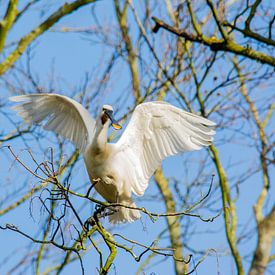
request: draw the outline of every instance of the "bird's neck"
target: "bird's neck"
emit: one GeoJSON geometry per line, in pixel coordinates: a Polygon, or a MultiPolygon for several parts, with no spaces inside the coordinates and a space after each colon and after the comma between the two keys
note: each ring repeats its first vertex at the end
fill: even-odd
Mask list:
{"type": "Polygon", "coordinates": [[[102,121],[97,121],[96,130],[95,135],[93,140],[92,145],[93,150],[99,154],[103,153],[106,149],[108,134],[108,130],[110,122],[108,120],[103,126],[101,122],[102,121]]]}

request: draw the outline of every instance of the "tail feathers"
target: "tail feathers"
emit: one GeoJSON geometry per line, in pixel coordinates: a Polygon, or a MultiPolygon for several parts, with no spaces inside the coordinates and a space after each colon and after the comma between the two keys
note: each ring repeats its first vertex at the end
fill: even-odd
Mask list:
{"type": "MultiPolygon", "coordinates": [[[[139,210],[137,210],[129,208],[119,206],[114,209],[114,213],[113,214],[109,216],[109,222],[113,224],[117,224],[121,223],[132,222],[140,218],[140,214],[139,210]]],[[[121,201],[122,204],[127,205],[131,207],[136,207],[136,204],[132,201],[121,201]]]]}

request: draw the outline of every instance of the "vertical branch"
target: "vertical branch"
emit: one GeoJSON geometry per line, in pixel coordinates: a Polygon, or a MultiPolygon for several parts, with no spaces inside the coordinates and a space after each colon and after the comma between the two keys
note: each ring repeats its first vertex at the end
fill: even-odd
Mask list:
{"type": "Polygon", "coordinates": [[[107,245],[109,249],[110,253],[104,265],[100,270],[100,274],[103,275],[107,274],[110,269],[110,268],[114,261],[117,253],[117,248],[115,243],[114,242],[112,234],[109,232],[97,221],[96,224],[96,229],[102,237],[107,245]]]}
{"type": "MultiPolygon", "coordinates": [[[[175,258],[179,259],[183,259],[183,250],[184,246],[181,237],[181,226],[178,217],[169,216],[171,217],[166,217],[171,245],[175,250],[174,254],[175,258]]],[[[174,213],[176,212],[175,203],[172,192],[169,187],[167,179],[165,178],[161,169],[158,169],[155,174],[154,178],[163,198],[167,212],[174,213]]],[[[175,70],[171,80],[175,83],[176,77],[181,73],[183,62],[182,53],[183,55],[183,46],[187,43],[180,37],[178,37],[177,42],[178,47],[177,48],[178,52],[176,57],[179,63],[178,67],[175,70]]],[[[179,275],[188,273],[188,265],[181,261],[174,261],[174,265],[175,273],[179,275]]],[[[166,0],[166,4],[169,15],[175,26],[179,26],[179,20],[175,13],[173,12],[172,7],[170,0],[166,0]]],[[[169,89],[171,81],[167,81],[162,89],[158,92],[158,100],[162,100],[165,96],[169,89]]],[[[183,96],[187,106],[191,108],[187,99],[183,96]]]]}
{"type": "Polygon", "coordinates": [[[218,15],[218,13],[214,6],[214,5],[211,0],[206,0],[207,3],[210,8],[216,23],[219,30],[222,36],[225,41],[228,39],[227,34],[223,28],[219,18],[218,15]]]}
{"type": "MultiPolygon", "coordinates": [[[[179,222],[178,217],[174,216],[168,216],[166,219],[167,221],[169,232],[170,239],[172,247],[175,249],[174,256],[179,259],[183,259],[183,244],[181,238],[181,226],[179,222]]],[[[173,198],[173,194],[169,188],[168,182],[164,176],[162,170],[158,169],[155,174],[154,178],[157,185],[162,195],[164,202],[165,202],[166,212],[171,213],[176,213],[175,202],[173,198]]],[[[179,275],[188,273],[188,265],[183,262],[179,261],[174,261],[175,273],[179,275]]]]}
{"type": "MultiPolygon", "coordinates": [[[[190,103],[185,94],[185,92],[182,92],[177,83],[176,82],[177,79],[184,69],[184,56],[185,48],[191,44],[180,37],[177,37],[176,46],[177,44],[177,51],[175,56],[171,62],[169,67],[174,67],[173,73],[171,73],[167,80],[163,83],[161,88],[158,93],[158,100],[163,100],[163,99],[167,93],[168,93],[172,86],[180,97],[184,102],[186,106],[189,111],[191,110],[191,106],[190,103]]],[[[178,13],[173,11],[172,5],[170,1],[171,0],[165,0],[167,10],[168,14],[172,21],[174,25],[174,26],[178,28],[180,24],[180,20],[178,17],[178,13]]],[[[167,77],[168,76],[166,72],[160,68],[160,73],[157,75],[163,75],[167,77]]],[[[185,77],[185,81],[187,81],[188,77],[185,77]]],[[[167,71],[170,69],[168,68],[165,70],[167,71]]]]}
{"type": "Polygon", "coordinates": [[[18,12],[17,8],[18,2],[18,0],[10,0],[8,6],[6,13],[3,19],[0,23],[0,53],[2,52],[4,47],[7,35],[15,20],[18,12]]]}
{"type": "Polygon", "coordinates": [[[254,18],[257,8],[262,1],[263,0],[256,0],[252,6],[249,14],[245,22],[245,27],[248,31],[250,29],[250,25],[253,18],[254,18]]]}
{"type": "MultiPolygon", "coordinates": [[[[35,274],[37,275],[41,274],[40,269],[40,265],[41,261],[43,258],[43,253],[45,246],[45,242],[49,233],[50,229],[51,221],[51,215],[49,215],[48,220],[45,231],[44,230],[43,239],[43,243],[42,243],[38,252],[37,258],[36,261],[36,267],[35,274]]],[[[55,206],[55,203],[52,199],[51,208],[52,213],[55,206]]]]}
{"type": "MultiPolygon", "coordinates": [[[[128,55],[127,58],[131,73],[132,81],[132,86],[134,94],[134,95],[137,100],[141,98],[140,91],[140,85],[137,60],[137,55],[132,44],[132,42],[129,33],[129,29],[127,23],[127,11],[129,4],[127,1],[124,4],[124,6],[122,10],[120,10],[119,2],[120,1],[116,0],[114,1],[115,5],[115,8],[116,14],[123,40],[125,44],[128,55]]],[[[138,100],[137,103],[139,103],[138,100]]]]}
{"type": "MultiPolygon", "coordinates": [[[[264,219],[260,220],[258,220],[256,215],[258,234],[258,239],[251,266],[249,271],[249,275],[264,275],[268,264],[269,264],[270,257],[270,253],[272,248],[272,244],[275,237],[275,207],[273,207],[273,208],[270,212],[264,219]]],[[[254,208],[254,212],[261,210],[263,210],[258,207],[257,202],[254,208]]]]}
{"type": "Polygon", "coordinates": [[[258,137],[260,141],[261,145],[259,159],[261,167],[263,180],[263,187],[254,206],[254,212],[257,225],[258,232],[258,238],[256,250],[255,250],[252,263],[249,274],[252,275],[260,274],[258,275],[264,274],[266,268],[269,262],[269,258],[272,246],[272,242],[275,237],[275,206],[266,217],[264,217],[263,210],[264,205],[267,197],[270,185],[270,179],[268,169],[268,165],[266,156],[267,152],[267,147],[268,143],[264,128],[265,121],[261,122],[260,116],[256,107],[254,103],[251,99],[248,93],[245,83],[245,78],[241,71],[237,60],[233,59],[232,61],[237,72],[240,82],[240,91],[249,107],[249,111],[250,110],[258,131],[258,137]]]}
{"type": "Polygon", "coordinates": [[[268,171],[268,167],[266,159],[267,147],[267,141],[266,136],[264,130],[264,126],[260,119],[259,113],[258,112],[253,102],[250,98],[247,91],[245,83],[245,79],[241,72],[240,68],[236,60],[233,60],[234,65],[239,77],[241,84],[240,91],[245,99],[252,113],[256,126],[257,126],[259,139],[261,143],[260,162],[262,170],[263,176],[263,189],[261,192],[257,202],[254,210],[256,216],[259,221],[263,218],[262,210],[268,190],[270,185],[270,181],[268,171]]]}
{"type": "MultiPolygon", "coordinates": [[[[175,249],[174,256],[177,259],[183,259],[183,244],[181,238],[181,226],[179,222],[177,217],[171,216],[167,217],[167,221],[171,245],[175,249]]],[[[164,200],[165,205],[168,213],[176,213],[175,202],[173,198],[173,194],[169,188],[168,183],[163,174],[161,169],[158,169],[155,175],[155,181],[164,200]]],[[[188,272],[188,265],[181,261],[174,261],[174,266],[176,274],[179,275],[184,274],[188,272]]],[[[162,100],[169,88],[171,84],[175,85],[174,81],[170,79],[164,84],[163,88],[158,94],[158,100],[162,100]]],[[[182,70],[180,70],[182,63],[181,57],[178,53],[177,58],[181,59],[179,60],[180,64],[178,70],[176,69],[172,77],[174,80],[182,70]]],[[[136,103],[140,102],[142,98],[136,98],[136,103]]],[[[169,0],[166,1],[166,3],[169,7],[169,0]]],[[[164,71],[160,65],[161,71],[165,74],[164,71]]],[[[142,31],[143,35],[146,34],[142,31]]],[[[178,40],[182,40],[180,37],[178,40]]],[[[189,102],[186,100],[187,104],[189,102]]],[[[173,18],[176,20],[176,17],[173,18]]]]}
{"type": "MultiPolygon", "coordinates": [[[[243,275],[244,271],[242,263],[242,260],[237,247],[236,237],[237,217],[236,209],[235,204],[231,197],[229,183],[227,178],[226,173],[220,160],[217,148],[213,144],[209,148],[210,153],[211,151],[211,156],[216,168],[219,177],[219,181],[222,195],[222,201],[224,213],[225,228],[227,240],[233,257],[236,265],[237,270],[239,275],[243,275]]],[[[193,77],[196,90],[196,97],[198,101],[200,108],[201,113],[205,116],[206,112],[205,107],[205,102],[201,94],[201,84],[202,82],[198,80],[195,68],[192,61],[192,57],[190,53],[186,47],[186,49],[190,62],[190,66],[193,77]]],[[[203,81],[206,76],[202,77],[202,81],[203,81]]]]}
{"type": "Polygon", "coordinates": [[[192,8],[191,1],[189,0],[187,0],[187,7],[189,12],[192,25],[194,29],[198,36],[199,37],[203,37],[203,36],[200,25],[198,23],[196,19],[195,13],[194,13],[192,8]]]}
{"type": "Polygon", "coordinates": [[[91,240],[90,236],[96,231],[96,228],[93,228],[87,232],[86,230],[83,230],[80,235],[79,238],[80,239],[75,240],[75,241],[72,246],[72,250],[67,251],[66,256],[65,256],[63,261],[56,269],[56,273],[57,275],[61,273],[68,263],[70,263],[70,259],[72,256],[73,249],[80,250],[84,248],[80,247],[80,241],[82,245],[83,244],[85,243],[87,239],[89,239],[91,240]]]}
{"type": "Polygon", "coordinates": [[[230,193],[230,189],[227,177],[221,162],[219,158],[218,151],[213,144],[210,147],[210,151],[212,154],[212,158],[217,170],[222,196],[222,201],[224,213],[224,217],[226,234],[227,240],[230,247],[231,252],[235,262],[237,270],[239,275],[243,275],[244,271],[240,254],[239,253],[236,242],[236,235],[237,217],[235,204],[231,197],[230,193]]]}

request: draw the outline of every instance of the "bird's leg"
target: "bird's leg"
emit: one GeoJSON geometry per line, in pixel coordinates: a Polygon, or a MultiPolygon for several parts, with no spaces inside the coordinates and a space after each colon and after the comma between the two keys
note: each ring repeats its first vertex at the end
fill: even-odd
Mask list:
{"type": "MultiPolygon", "coordinates": [[[[105,217],[108,216],[112,215],[117,212],[119,211],[118,206],[111,206],[107,209],[110,211],[106,212],[108,211],[105,211],[105,217]]],[[[119,194],[117,191],[116,196],[116,202],[114,203],[119,203],[119,194]]]]}
{"type": "Polygon", "coordinates": [[[101,178],[97,178],[92,180],[93,182],[92,186],[94,186],[99,182],[101,181],[101,178]]]}
{"type": "Polygon", "coordinates": [[[97,179],[92,179],[92,183],[88,190],[87,194],[86,195],[87,199],[89,196],[91,191],[95,186],[97,183],[101,181],[101,179],[99,178],[95,178],[97,179]]]}

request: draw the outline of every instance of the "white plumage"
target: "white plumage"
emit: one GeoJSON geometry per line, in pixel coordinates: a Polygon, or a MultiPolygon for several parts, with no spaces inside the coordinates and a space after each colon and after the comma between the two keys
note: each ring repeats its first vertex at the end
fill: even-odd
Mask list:
{"type": "MultiPolygon", "coordinates": [[[[109,105],[104,105],[101,112],[95,121],[84,107],[76,101],[65,96],[54,94],[35,94],[11,97],[10,100],[23,103],[14,107],[27,123],[36,123],[47,120],[44,128],[55,132],[70,140],[82,151],[89,176],[92,182],[96,182],[95,188],[101,196],[109,202],[117,202],[136,207],[131,197],[132,192],[139,196],[143,195],[148,185],[149,180],[164,158],[181,152],[198,150],[205,146],[210,145],[213,139],[215,123],[200,116],[182,110],[170,104],[163,102],[151,102],[143,103],[137,106],[125,131],[117,143],[107,143],[107,136],[110,123],[116,130],[121,128],[112,116],[113,108],[109,105]]],[[[139,211],[123,207],[119,207],[115,213],[109,217],[110,222],[115,223],[133,221],[141,217],[139,211]]]]}

